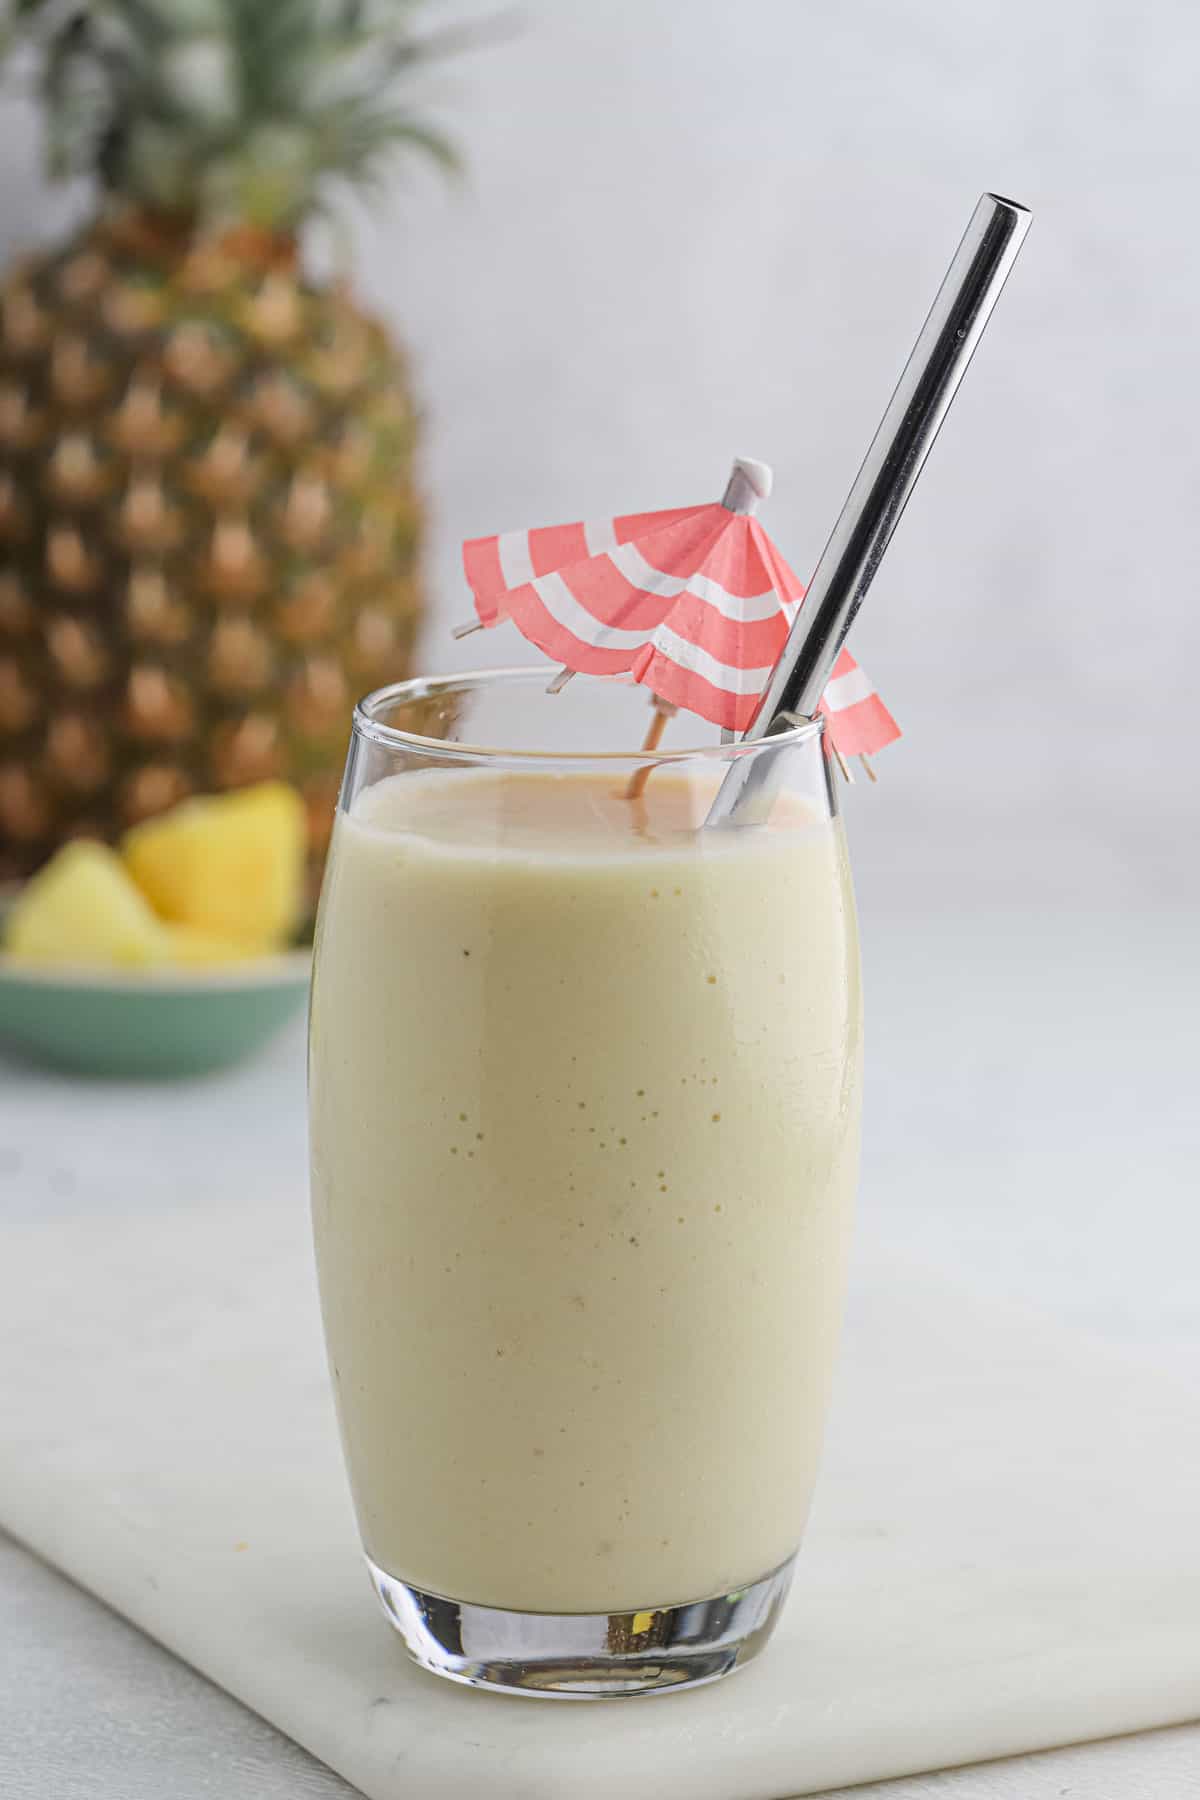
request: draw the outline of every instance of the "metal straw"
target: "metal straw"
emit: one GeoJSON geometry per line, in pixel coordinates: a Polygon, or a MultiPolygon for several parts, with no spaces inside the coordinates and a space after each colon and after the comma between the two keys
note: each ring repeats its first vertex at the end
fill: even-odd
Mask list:
{"type": "MultiPolygon", "coordinates": [[[[819,562],[798,615],[742,742],[758,741],[814,715],[830,674],[1018,253],[1032,216],[1025,206],[989,193],[980,199],[819,562]]],[[[771,757],[742,757],[731,764],[709,814],[707,825],[749,824],[761,812],[752,799],[763,787],[771,757]]]]}

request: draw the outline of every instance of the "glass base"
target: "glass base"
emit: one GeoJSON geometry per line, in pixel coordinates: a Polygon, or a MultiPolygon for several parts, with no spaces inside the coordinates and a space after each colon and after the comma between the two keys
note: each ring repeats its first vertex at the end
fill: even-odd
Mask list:
{"type": "Polygon", "coordinates": [[[514,1693],[566,1698],[609,1698],[680,1689],[715,1681],[756,1657],[770,1636],[790,1586],[795,1558],[754,1583],[727,1594],[690,1603],[607,1614],[543,1614],[490,1608],[423,1592],[367,1561],[382,1607],[415,1661],[425,1670],[463,1684],[514,1693]]]}

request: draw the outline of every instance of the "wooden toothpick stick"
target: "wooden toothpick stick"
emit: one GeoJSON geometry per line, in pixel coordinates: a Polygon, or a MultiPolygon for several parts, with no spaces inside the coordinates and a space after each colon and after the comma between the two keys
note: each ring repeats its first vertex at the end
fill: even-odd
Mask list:
{"type": "MultiPolygon", "coordinates": [[[[642,754],[648,754],[657,749],[669,720],[676,712],[676,707],[655,697],[653,701],[653,715],[642,746],[642,754]]],[[[625,798],[632,800],[641,798],[651,773],[651,765],[643,765],[635,771],[625,791],[625,798]]]]}

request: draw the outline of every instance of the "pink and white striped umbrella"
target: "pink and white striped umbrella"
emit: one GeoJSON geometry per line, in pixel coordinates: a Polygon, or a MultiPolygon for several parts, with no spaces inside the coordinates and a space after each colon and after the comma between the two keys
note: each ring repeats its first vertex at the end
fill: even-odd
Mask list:
{"type": "MultiPolygon", "coordinates": [[[[803,598],[803,587],[753,512],[770,488],[770,471],[763,464],[738,459],[722,502],[618,517],[598,524],[576,523],[468,540],[462,551],[480,625],[491,626],[510,618],[526,638],[569,671],[632,676],[670,707],[683,707],[730,731],[745,730],[803,598]]],[[[843,649],[821,702],[832,746],[843,756],[870,754],[900,736],[899,728],[860,666],[843,649]]]]}

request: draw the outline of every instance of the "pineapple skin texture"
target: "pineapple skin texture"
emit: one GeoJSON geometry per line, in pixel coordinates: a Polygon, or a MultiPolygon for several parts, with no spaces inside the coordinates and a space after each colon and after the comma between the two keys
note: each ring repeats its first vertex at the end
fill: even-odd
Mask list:
{"type": "Polygon", "coordinates": [[[163,965],[175,959],[168,930],[163,926],[117,854],[102,844],[81,840],[64,847],[25,889],[9,915],[4,945],[13,960],[31,964],[145,968],[163,965]]]}
{"type": "MultiPolygon", "coordinates": [[[[98,219],[64,248],[14,269],[0,292],[0,879],[29,875],[69,836],[108,840],[188,797],[282,777],[301,790],[307,815],[308,906],[315,901],[355,696],[408,673],[422,608],[417,576],[422,511],[411,470],[417,423],[403,359],[387,335],[340,287],[320,288],[299,274],[287,241],[231,231],[224,239],[172,239],[135,211],[98,219]]],[[[413,720],[415,728],[437,733],[437,720],[413,720]]]]}
{"type": "Polygon", "coordinates": [[[294,934],[304,903],[305,813],[296,791],[282,783],[267,783],[229,796],[185,802],[162,819],[149,821],[127,833],[122,845],[127,870],[158,916],[169,924],[174,955],[183,962],[218,962],[282,947],[294,934]]]}

